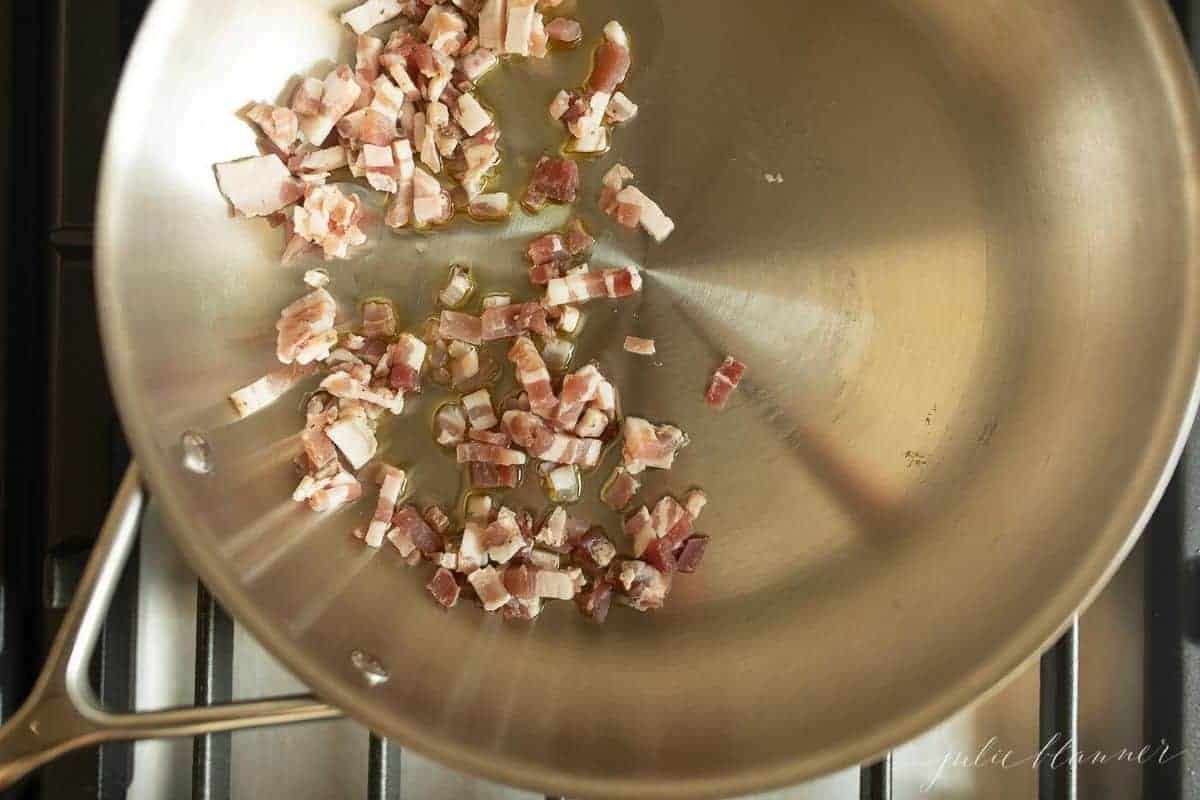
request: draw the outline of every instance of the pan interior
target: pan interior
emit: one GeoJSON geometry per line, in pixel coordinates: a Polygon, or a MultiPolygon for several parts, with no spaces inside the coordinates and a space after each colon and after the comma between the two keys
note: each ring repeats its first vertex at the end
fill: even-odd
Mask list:
{"type": "MultiPolygon", "coordinates": [[[[135,47],[110,132],[102,187],[100,289],[107,353],[126,428],[186,552],[223,601],[306,681],[376,729],[466,770],[575,795],[692,797],[765,787],[859,761],[939,720],[1027,658],[1085,598],[1123,553],[1171,458],[1191,402],[1196,360],[1194,93],[1163,7],[1133,0],[792,2],[788,0],[570,3],[592,42],[607,18],[622,19],[633,37],[634,69],[626,91],[642,108],[604,157],[585,163],[580,213],[601,240],[592,265],[637,263],[646,269],[645,293],[631,301],[591,304],[578,352],[616,378],[625,410],[682,426],[693,438],[674,470],[648,479],[644,498],[701,485],[712,499],[700,525],[714,540],[700,573],[677,580],[666,610],[648,615],[617,610],[603,629],[586,625],[569,603],[551,607],[535,625],[509,624],[466,607],[443,613],[393,551],[366,552],[348,533],[370,516],[372,495],[348,512],[318,517],[289,500],[304,386],[256,417],[237,422],[224,396],[271,368],[277,311],[304,291],[299,275],[316,262],[280,266],[281,233],[261,221],[229,220],[211,164],[254,153],[254,133],[234,115],[245,101],[282,99],[292,81],[352,58],[352,36],[335,21],[346,2],[157,0],[135,47]],[[596,212],[600,175],[621,160],[679,224],[664,246],[618,228],[596,212]],[[705,382],[727,352],[750,364],[746,383],[723,414],[704,407],[705,382]],[[180,467],[182,432],[202,431],[210,440],[216,470],[201,477],[180,467]],[[349,655],[358,649],[378,658],[391,679],[369,682],[349,655]],[[624,335],[655,338],[656,360],[622,353],[624,335]]],[[[531,236],[563,225],[565,208],[492,226],[464,222],[434,236],[372,229],[373,249],[359,260],[327,265],[346,315],[366,296],[388,295],[414,327],[430,312],[450,262],[472,265],[483,288],[526,293],[522,249],[531,236]]],[[[544,109],[557,89],[582,82],[590,51],[506,65],[481,88],[505,125],[505,187],[517,193],[535,158],[561,142],[544,109]]],[[[462,476],[430,443],[431,391],[382,433],[384,459],[410,468],[417,502],[453,502],[462,476]]],[[[616,532],[619,517],[590,501],[585,509],[616,532]]]]}

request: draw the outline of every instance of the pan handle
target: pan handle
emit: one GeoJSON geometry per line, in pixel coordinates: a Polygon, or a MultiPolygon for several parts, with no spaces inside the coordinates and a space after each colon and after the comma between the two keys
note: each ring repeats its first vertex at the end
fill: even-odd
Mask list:
{"type": "Polygon", "coordinates": [[[88,678],[89,663],[119,579],[134,545],[145,497],[135,463],[126,472],[70,606],[53,643],[40,676],[24,705],[0,729],[0,791],[9,788],[34,769],[72,750],[111,741],[190,736],[269,725],[325,719],[340,716],[340,712],[308,695],[201,707],[186,707],[139,713],[114,713],[100,706],[88,678]]]}

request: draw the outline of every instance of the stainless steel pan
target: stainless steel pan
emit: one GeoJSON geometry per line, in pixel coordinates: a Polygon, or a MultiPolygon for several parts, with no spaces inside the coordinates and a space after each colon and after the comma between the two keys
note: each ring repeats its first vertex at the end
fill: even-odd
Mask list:
{"type": "MultiPolygon", "coordinates": [[[[1164,4],[1149,0],[921,0],[860,2],[579,0],[590,37],[607,18],[622,18],[634,37],[635,71],[629,90],[644,112],[586,172],[583,212],[603,236],[599,262],[632,258],[648,270],[645,295],[630,303],[592,309],[580,352],[598,356],[625,388],[624,407],[681,424],[696,442],[648,494],[701,484],[713,498],[705,525],[715,542],[702,572],[678,585],[661,614],[615,613],[603,629],[587,625],[565,604],[531,625],[510,625],[463,608],[445,615],[391,552],[367,552],[346,534],[369,510],[318,517],[288,501],[301,393],[239,423],[223,397],[271,366],[271,329],[279,308],[299,295],[302,266],[278,266],[279,232],[227,217],[210,165],[253,151],[252,134],[232,113],[248,99],[275,99],[294,75],[349,56],[350,39],[333,14],[348,3],[319,0],[158,0],[148,16],[124,77],[108,140],[99,214],[99,299],[112,381],[136,456],[192,564],[228,608],[323,698],[379,731],[464,771],[573,796],[688,798],[742,793],[796,781],[869,758],[946,718],[1029,660],[1102,586],[1145,524],[1195,409],[1200,328],[1197,237],[1197,94],[1184,50],[1164,4]],[[598,176],[620,158],[680,223],[678,233],[660,248],[606,224],[595,212],[598,176]],[[716,415],[700,401],[706,378],[727,350],[750,363],[750,376],[730,410],[716,415]],[[180,436],[200,431],[212,446],[213,472],[199,475],[183,467],[180,436]],[[661,367],[619,352],[626,332],[658,339],[661,367]]],[[[485,285],[520,287],[521,243],[566,219],[558,210],[496,228],[465,224],[437,237],[373,232],[378,244],[365,259],[331,266],[346,311],[368,293],[395,296],[408,320],[420,321],[451,260],[473,264],[485,285]]],[[[586,51],[508,68],[485,89],[509,127],[507,181],[516,188],[534,158],[558,139],[543,110],[555,90],[583,78],[586,51]]],[[[419,498],[451,500],[459,477],[429,446],[430,399],[387,430],[387,457],[413,467],[419,498]]]]}

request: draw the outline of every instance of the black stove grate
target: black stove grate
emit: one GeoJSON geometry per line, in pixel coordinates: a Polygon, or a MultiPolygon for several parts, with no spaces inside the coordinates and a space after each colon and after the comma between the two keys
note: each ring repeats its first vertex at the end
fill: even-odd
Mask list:
{"type": "MultiPolygon", "coordinates": [[[[28,692],[128,458],[101,367],[91,281],[91,237],[98,162],[107,115],[122,63],[150,0],[49,0],[37,3],[12,3],[0,25],[0,44],[9,39],[12,121],[7,143],[8,175],[7,259],[3,265],[7,304],[3,324],[5,360],[0,362],[9,386],[0,436],[4,447],[2,573],[0,585],[0,718],[7,719],[28,692]]],[[[1193,646],[1200,637],[1200,560],[1200,435],[1197,431],[1163,503],[1148,528],[1146,653],[1147,675],[1145,730],[1149,742],[1187,743],[1200,740],[1200,660],[1193,646]]],[[[132,747],[112,744],[53,763],[8,796],[54,800],[125,797],[132,778],[132,747]]],[[[127,568],[97,653],[93,676],[102,699],[113,709],[129,709],[133,696],[136,601],[136,560],[127,568]]],[[[202,586],[198,588],[195,702],[203,705],[231,699],[234,623],[202,586]]],[[[1074,624],[1041,661],[1039,730],[1041,742],[1076,738],[1078,633],[1074,624]]],[[[193,799],[222,800],[232,797],[230,733],[196,737],[193,754],[193,799]]],[[[1200,797],[1200,754],[1185,755],[1161,769],[1144,770],[1143,796],[1157,800],[1200,797]]],[[[371,735],[367,762],[369,800],[399,800],[403,757],[398,745],[371,735]]],[[[861,770],[860,797],[864,800],[891,800],[891,754],[861,770]]],[[[1044,765],[1039,777],[1040,800],[1076,800],[1075,767],[1052,769],[1044,765]]],[[[1170,2],[1187,34],[1196,12],[1189,0],[1170,2]]]]}

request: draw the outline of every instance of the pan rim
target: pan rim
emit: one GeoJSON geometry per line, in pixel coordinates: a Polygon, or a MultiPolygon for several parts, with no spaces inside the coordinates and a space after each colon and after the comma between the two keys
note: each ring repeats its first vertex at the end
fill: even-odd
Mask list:
{"type": "MultiPolygon", "coordinates": [[[[109,380],[122,424],[151,491],[159,498],[173,539],[211,591],[266,648],[321,697],[368,726],[398,740],[404,746],[456,769],[509,785],[572,796],[687,798],[744,795],[790,785],[873,759],[997,693],[1036,660],[1097,597],[1135,545],[1161,499],[1183,451],[1200,402],[1200,337],[1181,344],[1175,371],[1164,393],[1169,400],[1146,441],[1144,454],[1113,517],[1096,538],[1103,545],[1062,584],[1039,613],[1027,619],[993,654],[955,681],[938,687],[903,715],[881,722],[870,735],[770,765],[759,765],[722,779],[646,784],[619,779],[590,780],[547,768],[532,773],[524,766],[487,758],[483,753],[430,741],[359,700],[351,687],[316,667],[276,622],[253,603],[221,560],[190,537],[182,500],[165,476],[168,456],[154,445],[152,432],[135,394],[119,377],[131,368],[127,350],[121,347],[114,309],[121,304],[117,286],[113,173],[118,159],[113,142],[120,139],[119,123],[135,92],[125,77],[151,56],[149,43],[170,21],[167,4],[154,0],[128,57],[114,105],[102,158],[96,224],[96,292],[109,380]]],[[[1197,180],[1200,175],[1200,92],[1187,50],[1169,9],[1161,0],[1132,0],[1163,82],[1166,103],[1173,115],[1180,160],[1187,167],[1179,177],[1184,212],[1197,210],[1197,180]]],[[[1193,223],[1185,267],[1194,275],[1200,271],[1200,238],[1193,223]]]]}

